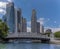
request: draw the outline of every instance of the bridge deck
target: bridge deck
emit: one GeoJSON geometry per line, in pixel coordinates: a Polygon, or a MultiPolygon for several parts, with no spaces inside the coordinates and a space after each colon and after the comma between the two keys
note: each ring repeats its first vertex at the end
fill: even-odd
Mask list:
{"type": "Polygon", "coordinates": [[[34,33],[26,32],[23,32],[19,33],[15,33],[7,34],[9,35],[5,38],[38,38],[47,39],[51,39],[46,35],[45,35],[34,33]]]}

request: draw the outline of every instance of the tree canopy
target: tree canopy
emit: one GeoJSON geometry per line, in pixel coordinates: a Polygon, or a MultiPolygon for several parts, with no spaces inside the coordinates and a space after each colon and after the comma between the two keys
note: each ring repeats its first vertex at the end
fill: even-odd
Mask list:
{"type": "Polygon", "coordinates": [[[54,35],[56,38],[60,38],[60,31],[58,31],[54,33],[54,35]]]}
{"type": "Polygon", "coordinates": [[[3,38],[5,38],[7,36],[9,28],[8,28],[7,24],[0,19],[0,39],[3,38]]]}

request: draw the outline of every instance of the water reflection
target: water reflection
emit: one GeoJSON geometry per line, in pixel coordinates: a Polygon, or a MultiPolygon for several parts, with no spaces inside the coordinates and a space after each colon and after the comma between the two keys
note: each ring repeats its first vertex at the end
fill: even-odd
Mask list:
{"type": "Polygon", "coordinates": [[[60,49],[60,45],[51,44],[47,44],[37,43],[18,43],[20,44],[16,43],[8,43],[10,44],[5,44],[4,43],[5,47],[4,49],[60,49]]]}

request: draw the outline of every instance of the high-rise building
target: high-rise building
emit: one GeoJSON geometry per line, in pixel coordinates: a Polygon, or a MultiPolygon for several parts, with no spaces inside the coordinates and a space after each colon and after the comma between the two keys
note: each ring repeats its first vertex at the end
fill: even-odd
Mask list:
{"type": "Polygon", "coordinates": [[[2,19],[4,23],[5,22],[6,24],[6,15],[7,14],[3,15],[2,19]]]}
{"type": "Polygon", "coordinates": [[[23,17],[21,17],[21,32],[23,32],[23,17]]]}
{"type": "Polygon", "coordinates": [[[15,33],[19,32],[18,31],[18,27],[17,16],[17,8],[15,8],[15,33]]]}
{"type": "Polygon", "coordinates": [[[32,11],[31,23],[31,32],[36,33],[37,31],[37,21],[36,14],[36,10],[34,8],[32,11]]]}
{"type": "Polygon", "coordinates": [[[42,25],[40,25],[40,33],[44,33],[44,26],[42,25]]]}
{"type": "Polygon", "coordinates": [[[22,17],[22,13],[21,8],[16,8],[14,7],[14,3],[13,2],[9,2],[6,6],[6,13],[3,17],[3,21],[6,22],[9,28],[9,32],[13,33],[22,32],[27,32],[27,24],[26,19],[22,17]]]}
{"type": "Polygon", "coordinates": [[[18,8],[17,11],[17,22],[18,32],[21,32],[21,19],[22,15],[21,8],[18,8]]]}
{"type": "Polygon", "coordinates": [[[26,20],[27,19],[23,18],[23,32],[27,32],[27,25],[26,20]]]}
{"type": "Polygon", "coordinates": [[[40,33],[40,24],[41,23],[37,22],[37,33],[40,33]]]}
{"type": "Polygon", "coordinates": [[[48,35],[48,37],[54,37],[51,29],[47,29],[45,32],[46,35],[48,35]]]}
{"type": "Polygon", "coordinates": [[[52,30],[50,29],[48,29],[44,32],[47,33],[52,33],[52,30]]]}
{"type": "Polygon", "coordinates": [[[26,19],[22,17],[21,10],[20,8],[16,9],[15,7],[15,18],[16,30],[18,33],[23,32],[27,32],[27,26],[26,19]]]}
{"type": "Polygon", "coordinates": [[[26,19],[22,17],[22,32],[27,32],[27,24],[26,19]]]}
{"type": "Polygon", "coordinates": [[[14,3],[13,2],[9,2],[6,6],[6,22],[9,28],[9,32],[14,33],[15,31],[15,14],[14,7],[14,3]]]}

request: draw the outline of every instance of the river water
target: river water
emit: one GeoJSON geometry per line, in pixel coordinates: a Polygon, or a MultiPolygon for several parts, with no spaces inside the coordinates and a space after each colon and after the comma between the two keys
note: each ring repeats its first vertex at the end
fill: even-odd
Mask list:
{"type": "Polygon", "coordinates": [[[60,45],[53,44],[49,44],[39,43],[10,43],[6,44],[0,44],[0,49],[60,49],[60,45]]]}

